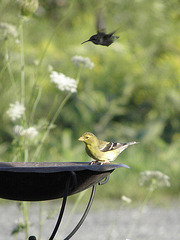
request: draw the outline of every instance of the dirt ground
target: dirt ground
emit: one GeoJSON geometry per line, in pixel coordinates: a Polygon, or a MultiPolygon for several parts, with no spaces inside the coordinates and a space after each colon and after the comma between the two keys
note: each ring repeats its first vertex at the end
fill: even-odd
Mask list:
{"type": "MultiPolygon", "coordinates": [[[[131,208],[114,207],[108,208],[108,205],[99,207],[96,205],[91,209],[84,223],[78,231],[72,238],[74,240],[124,240],[128,239],[133,240],[180,240],[180,206],[176,203],[169,207],[164,208],[148,206],[144,208],[143,212],[139,220],[137,220],[139,211],[139,207],[131,208]],[[137,225],[134,225],[135,221],[137,225]],[[131,235],[129,236],[130,231],[131,235]]],[[[0,240],[26,240],[24,233],[19,233],[16,237],[11,235],[12,230],[15,228],[17,222],[23,218],[17,203],[12,201],[8,201],[8,204],[0,204],[0,240]]],[[[48,240],[55,224],[57,217],[59,207],[55,201],[50,204],[44,203],[42,209],[42,219],[43,219],[41,240],[48,240]]],[[[57,240],[64,239],[77,223],[80,218],[81,218],[84,207],[75,211],[70,220],[68,217],[72,208],[71,203],[65,210],[65,215],[61,226],[55,238],[57,240]]],[[[32,203],[30,207],[29,217],[30,221],[29,235],[34,235],[38,238],[39,216],[39,203],[32,203]]]]}

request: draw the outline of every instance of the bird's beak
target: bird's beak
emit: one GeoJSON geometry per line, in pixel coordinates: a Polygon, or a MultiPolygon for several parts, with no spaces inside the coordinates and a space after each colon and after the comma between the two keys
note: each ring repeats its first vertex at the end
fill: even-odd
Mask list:
{"type": "Polygon", "coordinates": [[[91,40],[87,40],[81,43],[82,44],[83,44],[91,40]]]}
{"type": "Polygon", "coordinates": [[[84,141],[84,137],[81,136],[78,140],[80,141],[84,141]]]}

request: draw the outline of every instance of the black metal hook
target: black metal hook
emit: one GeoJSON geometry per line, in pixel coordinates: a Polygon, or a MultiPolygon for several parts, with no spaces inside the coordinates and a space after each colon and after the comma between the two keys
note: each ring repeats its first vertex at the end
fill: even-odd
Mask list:
{"type": "Polygon", "coordinates": [[[103,185],[107,183],[110,177],[110,175],[109,175],[107,176],[103,179],[103,180],[98,183],[98,185],[103,185]]]}

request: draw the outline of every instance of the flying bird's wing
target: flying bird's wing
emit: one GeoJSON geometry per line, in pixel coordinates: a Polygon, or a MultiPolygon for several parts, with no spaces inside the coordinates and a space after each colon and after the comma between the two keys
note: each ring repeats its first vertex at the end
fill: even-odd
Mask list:
{"type": "MultiPolygon", "coordinates": [[[[119,31],[120,27],[117,28],[117,29],[112,32],[111,32],[106,35],[111,36],[114,34],[118,31],[119,31]]],[[[115,37],[120,38],[118,36],[115,37]]]]}
{"type": "Polygon", "coordinates": [[[105,22],[104,24],[102,9],[103,8],[99,9],[98,13],[97,14],[97,20],[96,24],[97,32],[100,33],[105,33],[106,31],[105,22]]]}

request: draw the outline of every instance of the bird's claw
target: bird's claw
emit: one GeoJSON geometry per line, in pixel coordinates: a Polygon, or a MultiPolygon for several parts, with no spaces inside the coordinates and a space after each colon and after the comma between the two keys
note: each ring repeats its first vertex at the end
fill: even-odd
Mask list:
{"type": "Polygon", "coordinates": [[[90,165],[93,165],[99,162],[97,161],[92,161],[91,160],[90,165]]]}
{"type": "Polygon", "coordinates": [[[92,163],[91,161],[89,165],[95,165],[93,164],[102,165],[110,162],[108,161],[100,161],[102,162],[98,161],[92,161],[92,163]]]}

